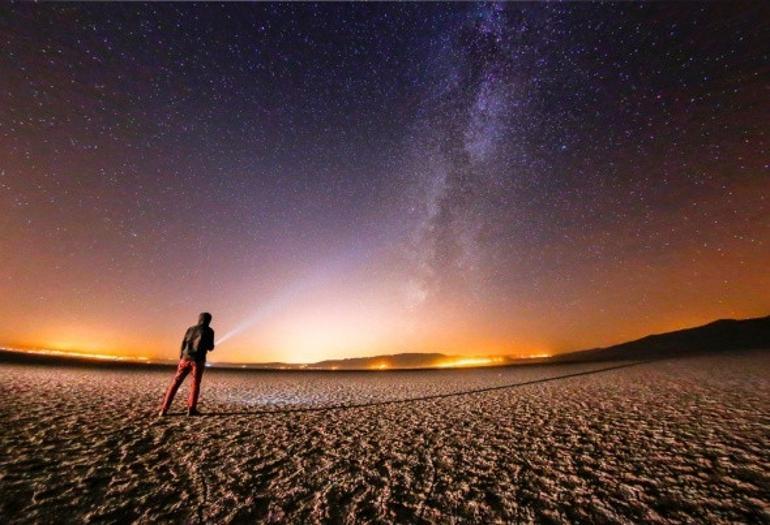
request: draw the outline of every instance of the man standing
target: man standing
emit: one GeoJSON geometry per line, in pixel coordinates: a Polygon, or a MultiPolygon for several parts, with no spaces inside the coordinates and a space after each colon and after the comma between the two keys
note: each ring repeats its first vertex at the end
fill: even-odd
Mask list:
{"type": "Polygon", "coordinates": [[[165,395],[159,416],[165,416],[179,387],[189,373],[193,373],[193,380],[188,399],[188,416],[195,416],[200,414],[197,410],[197,404],[202,376],[205,368],[207,352],[214,349],[214,332],[210,325],[212,317],[210,313],[204,312],[199,315],[198,324],[188,328],[181,345],[180,359],[175,376],[165,395]]]}

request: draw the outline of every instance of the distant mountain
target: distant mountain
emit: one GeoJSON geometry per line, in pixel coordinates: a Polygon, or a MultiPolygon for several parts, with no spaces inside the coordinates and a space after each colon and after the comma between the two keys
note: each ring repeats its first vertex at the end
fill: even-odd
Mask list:
{"type": "Polygon", "coordinates": [[[0,347],[0,362],[36,365],[79,366],[95,366],[105,368],[122,368],[126,367],[139,368],[155,368],[159,366],[176,367],[176,361],[166,360],[151,361],[128,358],[107,359],[89,356],[83,353],[73,353],[39,350],[31,351],[23,349],[8,348],[0,347]]]}
{"type": "Polygon", "coordinates": [[[437,368],[455,366],[470,366],[499,365],[509,363],[513,361],[506,357],[473,357],[453,356],[440,353],[400,353],[363,357],[327,360],[306,364],[290,364],[278,362],[267,363],[220,365],[229,367],[242,368],[308,370],[372,370],[437,368]]]}
{"type": "Polygon", "coordinates": [[[401,353],[399,354],[374,356],[370,357],[352,358],[332,360],[326,360],[309,365],[309,367],[316,368],[363,369],[386,368],[424,368],[434,366],[439,362],[449,357],[440,353],[401,353]]]}
{"type": "Polygon", "coordinates": [[[633,341],[611,346],[567,353],[554,356],[550,361],[557,362],[566,362],[608,360],[629,360],[669,357],[681,355],[709,353],[743,349],[759,348],[770,349],[770,316],[741,320],[723,319],[701,326],[648,336],[633,341]]]}

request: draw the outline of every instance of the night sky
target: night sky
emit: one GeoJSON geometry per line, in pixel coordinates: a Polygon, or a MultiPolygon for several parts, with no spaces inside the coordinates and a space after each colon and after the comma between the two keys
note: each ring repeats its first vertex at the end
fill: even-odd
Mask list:
{"type": "Polygon", "coordinates": [[[605,344],[722,318],[770,314],[770,102],[770,12],[765,2],[710,4],[457,4],[5,5],[0,10],[0,343],[161,358],[175,358],[183,331],[204,310],[211,311],[220,346],[210,357],[216,361],[313,361],[326,358],[427,351],[474,355],[551,353],[605,344]]]}

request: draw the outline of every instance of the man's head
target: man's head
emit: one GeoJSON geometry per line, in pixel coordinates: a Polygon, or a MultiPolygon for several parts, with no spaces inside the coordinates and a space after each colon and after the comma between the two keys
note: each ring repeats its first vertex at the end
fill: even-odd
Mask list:
{"type": "Polygon", "coordinates": [[[208,326],[209,325],[212,319],[212,315],[208,312],[204,312],[199,315],[198,325],[208,326]]]}

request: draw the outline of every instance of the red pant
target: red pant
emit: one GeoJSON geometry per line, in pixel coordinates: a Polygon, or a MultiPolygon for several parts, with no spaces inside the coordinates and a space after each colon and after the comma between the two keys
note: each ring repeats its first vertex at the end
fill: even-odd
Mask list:
{"type": "Polygon", "coordinates": [[[195,409],[197,405],[199,395],[201,379],[205,368],[205,363],[184,359],[180,359],[176,374],[171,384],[168,388],[161,408],[164,413],[168,410],[176,394],[178,389],[188,374],[193,372],[193,381],[188,398],[188,408],[195,409]]]}

